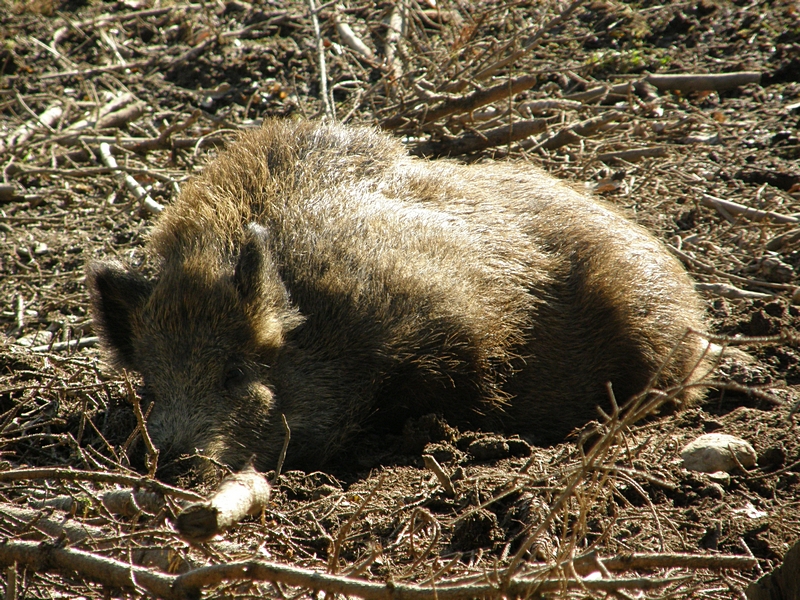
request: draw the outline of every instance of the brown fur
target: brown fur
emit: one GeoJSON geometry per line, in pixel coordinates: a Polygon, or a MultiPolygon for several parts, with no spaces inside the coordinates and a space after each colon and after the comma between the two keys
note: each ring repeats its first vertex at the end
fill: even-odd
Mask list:
{"type": "Polygon", "coordinates": [[[246,134],[186,186],[177,202],[162,214],[148,246],[160,260],[159,276],[152,282],[116,263],[90,265],[88,279],[98,331],[118,364],[140,372],[155,403],[148,426],[155,441],[171,455],[199,450],[235,468],[256,453],[260,468],[272,468],[284,437],[280,416],[284,413],[293,432],[286,463],[311,468],[330,462],[363,428],[399,425],[408,417],[436,411],[454,424],[516,431],[546,443],[562,439],[572,428],[596,417],[596,405],[608,406],[606,382],[610,381],[620,401],[642,390],[664,364],[656,384],[669,387],[683,380],[698,362],[704,344],[695,336],[679,344],[687,328],[703,329],[702,307],[685,272],[656,239],[600,201],[585,197],[528,164],[459,165],[410,159],[395,140],[370,129],[275,121],[246,134]]]}

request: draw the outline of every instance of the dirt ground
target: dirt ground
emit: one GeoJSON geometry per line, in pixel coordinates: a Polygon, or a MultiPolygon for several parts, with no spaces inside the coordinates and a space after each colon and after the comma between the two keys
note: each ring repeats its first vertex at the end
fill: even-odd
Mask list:
{"type": "MultiPolygon", "coordinates": [[[[508,595],[589,598],[744,598],[748,585],[776,568],[800,537],[800,448],[793,414],[800,399],[800,292],[800,8],[795,1],[582,2],[350,1],[323,4],[311,17],[314,1],[238,0],[208,2],[0,0],[0,560],[5,598],[162,596],[140,576],[119,575],[114,565],[137,564],[169,575],[251,559],[383,584],[385,594],[413,583],[419,598],[482,596],[480,585],[500,586],[511,577],[529,582],[508,595]],[[282,473],[266,509],[209,543],[189,545],[174,531],[173,518],[188,494],[166,489],[166,504],[121,514],[102,503],[108,489],[154,488],[130,467],[141,449],[131,400],[138,384],[107,367],[95,342],[83,278],[88,260],[118,257],[137,264],[158,206],[172,203],[181,185],[242,128],[254,127],[267,117],[322,118],[328,115],[345,122],[376,125],[402,138],[413,154],[462,160],[528,160],[628,211],[673,249],[699,284],[715,335],[748,338],[752,364],[731,360],[719,366],[702,406],[656,414],[633,426],[622,416],[553,447],[532,447],[518,438],[454,430],[433,416],[407,423],[398,439],[365,439],[363,456],[340,473],[282,473]],[[684,468],[679,449],[709,431],[730,434],[750,442],[758,455],[755,466],[709,475],[684,468]],[[704,77],[669,82],[658,76],[746,73],[733,82],[704,77]],[[445,472],[441,480],[424,464],[423,455],[433,455],[445,472]],[[149,209],[133,182],[148,195],[149,209]]],[[[255,568],[208,579],[194,588],[209,597],[301,597],[350,592],[306,579],[257,577],[255,568]]]]}

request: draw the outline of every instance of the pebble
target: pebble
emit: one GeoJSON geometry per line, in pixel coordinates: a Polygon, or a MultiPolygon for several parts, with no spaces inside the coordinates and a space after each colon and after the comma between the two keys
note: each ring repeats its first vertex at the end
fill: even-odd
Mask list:
{"type": "Polygon", "coordinates": [[[738,468],[739,464],[745,468],[752,468],[756,463],[757,455],[752,445],[742,439],[727,434],[715,433],[710,433],[701,436],[692,441],[683,448],[680,453],[685,467],[690,470],[711,473],[722,471],[729,473],[738,468]]]}

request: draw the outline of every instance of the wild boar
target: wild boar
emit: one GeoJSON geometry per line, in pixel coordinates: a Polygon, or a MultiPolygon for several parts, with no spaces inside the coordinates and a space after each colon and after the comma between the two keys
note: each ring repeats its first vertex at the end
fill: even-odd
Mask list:
{"type": "MultiPolygon", "coordinates": [[[[703,307],[686,272],[658,240],[602,201],[585,196],[529,164],[496,163],[469,165],[409,158],[399,143],[374,129],[273,120],[241,137],[185,186],[179,198],[159,218],[147,243],[158,273],[151,279],[118,262],[90,264],[87,277],[96,329],[115,364],[142,374],[145,396],[154,403],[146,426],[164,461],[196,452],[237,469],[255,454],[259,469],[273,468],[284,439],[283,414],[292,432],[285,465],[310,469],[332,464],[360,432],[397,430],[410,417],[436,412],[455,426],[519,432],[542,444],[559,441],[573,428],[597,417],[596,406],[609,407],[607,381],[621,402],[653,384],[664,388],[685,381],[703,360],[705,342],[686,330],[704,330],[703,307]]],[[[682,399],[691,402],[699,392],[688,391],[682,399]]]]}

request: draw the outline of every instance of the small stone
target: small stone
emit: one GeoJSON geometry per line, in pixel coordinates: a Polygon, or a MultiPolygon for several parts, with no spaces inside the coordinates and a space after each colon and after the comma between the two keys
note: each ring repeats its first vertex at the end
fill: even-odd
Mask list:
{"type": "Polygon", "coordinates": [[[681,457],[687,469],[701,472],[712,473],[719,471],[730,472],[738,468],[739,464],[745,468],[750,468],[756,465],[757,456],[753,447],[746,441],[730,435],[717,433],[708,433],[697,438],[685,446],[681,451],[681,457]]]}
{"type": "Polygon", "coordinates": [[[708,479],[717,484],[721,484],[726,486],[730,484],[731,479],[730,474],[724,471],[717,471],[708,474],[708,479]]]}
{"type": "Polygon", "coordinates": [[[16,340],[16,344],[22,346],[31,347],[49,344],[53,337],[53,333],[49,331],[39,331],[21,337],[16,340]]]}

